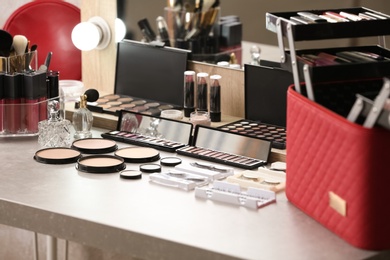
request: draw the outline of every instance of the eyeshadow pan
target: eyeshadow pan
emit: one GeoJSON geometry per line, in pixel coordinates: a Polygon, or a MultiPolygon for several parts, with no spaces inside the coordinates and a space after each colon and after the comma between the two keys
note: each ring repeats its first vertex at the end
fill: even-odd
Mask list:
{"type": "Polygon", "coordinates": [[[118,100],[116,99],[120,98],[120,96],[115,94],[111,94],[113,95],[107,95],[102,97],[102,98],[110,100],[118,100]]]}
{"type": "Polygon", "coordinates": [[[101,138],[86,138],[88,139],[83,139],[75,140],[72,144],[72,148],[73,148],[83,153],[92,154],[99,154],[112,152],[116,150],[117,150],[117,145],[114,141],[101,138]]]}
{"type": "Polygon", "coordinates": [[[132,102],[134,99],[130,97],[123,97],[125,98],[121,98],[117,99],[117,101],[125,103],[130,102],[132,102]]]}
{"type": "Polygon", "coordinates": [[[130,104],[124,104],[120,105],[121,108],[125,108],[126,109],[135,107],[137,105],[133,104],[129,103],[130,104]]]}
{"type": "Polygon", "coordinates": [[[81,154],[79,151],[69,148],[47,148],[39,150],[35,154],[34,159],[38,162],[48,164],[68,164],[77,162],[78,159],[81,158],[81,154]]]}

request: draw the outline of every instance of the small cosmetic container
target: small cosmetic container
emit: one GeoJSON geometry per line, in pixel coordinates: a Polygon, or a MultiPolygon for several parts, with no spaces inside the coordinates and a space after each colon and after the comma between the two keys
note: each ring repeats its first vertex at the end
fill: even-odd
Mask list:
{"type": "Polygon", "coordinates": [[[49,118],[38,123],[39,134],[38,141],[41,147],[45,148],[54,147],[70,147],[71,143],[71,134],[70,136],[71,123],[69,120],[63,119],[59,116],[60,106],[59,102],[55,100],[50,100],[52,101],[48,101],[47,109],[48,109],[49,118]]]}
{"type": "Polygon", "coordinates": [[[194,127],[199,124],[199,125],[203,125],[210,126],[211,122],[209,114],[207,111],[195,111],[197,112],[192,112],[190,116],[190,121],[193,125],[194,127]]]}
{"type": "Polygon", "coordinates": [[[220,84],[221,76],[219,75],[212,75],[210,78],[210,116],[211,122],[220,122],[221,120],[221,89],[220,84]]]}
{"type": "Polygon", "coordinates": [[[185,117],[189,117],[191,113],[195,111],[195,71],[185,71],[184,74],[184,113],[185,117]]]}
{"type": "Polygon", "coordinates": [[[200,111],[208,111],[208,82],[209,74],[207,73],[202,72],[197,74],[197,110],[200,111]]]}
{"type": "Polygon", "coordinates": [[[93,122],[93,117],[92,112],[88,110],[87,105],[87,96],[85,95],[81,95],[80,98],[80,103],[79,107],[73,114],[73,124],[75,131],[74,138],[77,139],[91,138],[92,136],[91,130],[93,122]]]}

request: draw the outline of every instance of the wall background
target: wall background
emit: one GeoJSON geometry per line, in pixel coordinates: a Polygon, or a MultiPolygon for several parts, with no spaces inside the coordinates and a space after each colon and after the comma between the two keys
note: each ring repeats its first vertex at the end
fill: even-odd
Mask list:
{"type": "MultiPolygon", "coordinates": [[[[25,4],[32,1],[26,0],[14,0],[10,1],[2,1],[1,6],[0,25],[0,27],[1,29],[8,18],[16,9],[25,4]]],[[[67,0],[66,2],[72,3],[73,4],[77,6],[81,6],[80,5],[81,0],[67,0]]]]}

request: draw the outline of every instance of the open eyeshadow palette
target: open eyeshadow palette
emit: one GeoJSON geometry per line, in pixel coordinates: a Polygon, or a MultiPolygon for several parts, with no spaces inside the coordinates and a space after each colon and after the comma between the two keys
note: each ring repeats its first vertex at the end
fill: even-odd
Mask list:
{"type": "Polygon", "coordinates": [[[118,122],[116,130],[105,133],[101,135],[104,138],[131,144],[156,148],[156,149],[170,152],[174,152],[179,148],[186,146],[191,143],[191,134],[193,130],[193,127],[191,123],[187,122],[178,121],[160,117],[147,115],[130,111],[121,110],[119,114],[118,122]]]}
{"type": "Polygon", "coordinates": [[[125,110],[145,114],[155,116],[160,116],[162,110],[171,109],[178,109],[181,107],[170,104],[156,101],[133,97],[125,95],[114,94],[111,94],[100,97],[97,101],[88,103],[88,109],[94,112],[102,113],[106,113],[115,115],[119,115],[120,110],[125,110]]]}
{"type": "Polygon", "coordinates": [[[210,161],[229,165],[246,169],[254,169],[267,163],[271,148],[271,141],[250,136],[239,133],[229,132],[215,128],[199,125],[195,127],[194,139],[191,145],[180,148],[176,150],[177,153],[183,155],[210,161]]]}
{"type": "Polygon", "coordinates": [[[249,136],[253,138],[263,139],[265,140],[272,141],[272,147],[278,149],[286,149],[286,134],[287,136],[286,128],[279,126],[272,125],[258,122],[244,119],[245,120],[240,120],[218,127],[222,130],[235,133],[238,133],[249,136]]]}

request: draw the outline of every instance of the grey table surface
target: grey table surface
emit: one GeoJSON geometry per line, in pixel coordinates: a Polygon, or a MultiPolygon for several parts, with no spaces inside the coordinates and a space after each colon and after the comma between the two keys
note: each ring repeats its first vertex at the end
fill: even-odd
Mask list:
{"type": "MultiPolygon", "coordinates": [[[[302,212],[289,202],[283,192],[277,195],[277,202],[257,210],[234,206],[196,198],[193,191],[188,192],[151,183],[148,176],[144,174],[141,180],[121,180],[118,173],[108,174],[94,174],[78,172],[75,168],[75,164],[61,165],[49,165],[36,162],[32,157],[39,148],[36,137],[19,137],[17,138],[0,138],[0,223],[57,237],[96,247],[113,252],[126,254],[143,259],[309,259],[361,259],[376,256],[379,252],[362,250],[351,246],[302,212]]],[[[127,169],[138,169],[139,165],[127,163],[127,169]]],[[[161,157],[176,155],[171,153],[161,152],[161,157]]],[[[100,137],[101,130],[94,131],[94,137],[100,137]]],[[[190,157],[181,157],[185,161],[192,161],[190,157]]],[[[118,142],[119,147],[130,146],[118,142]]]]}

